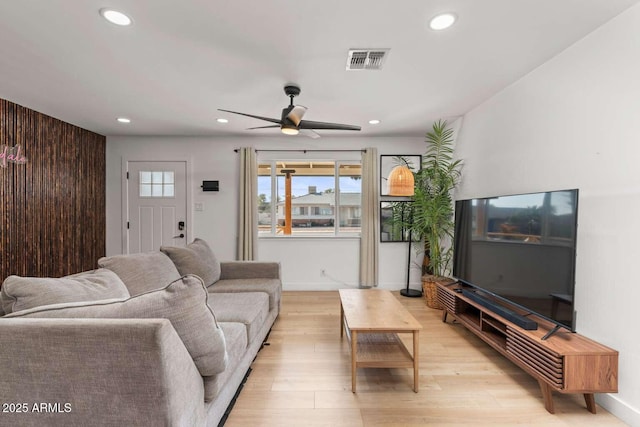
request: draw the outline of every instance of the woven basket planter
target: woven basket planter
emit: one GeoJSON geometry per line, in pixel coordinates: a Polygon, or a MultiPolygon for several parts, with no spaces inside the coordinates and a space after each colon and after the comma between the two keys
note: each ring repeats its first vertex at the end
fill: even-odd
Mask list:
{"type": "Polygon", "coordinates": [[[431,308],[436,309],[442,310],[443,307],[438,300],[437,295],[437,288],[436,283],[448,283],[453,281],[452,279],[445,277],[441,277],[430,275],[424,275],[422,278],[422,287],[426,305],[431,308]]]}

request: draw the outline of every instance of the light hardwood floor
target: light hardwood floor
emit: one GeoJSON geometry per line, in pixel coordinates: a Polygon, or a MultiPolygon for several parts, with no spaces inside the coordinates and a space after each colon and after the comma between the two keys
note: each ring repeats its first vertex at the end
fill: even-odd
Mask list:
{"type": "Polygon", "coordinates": [[[522,425],[545,426],[622,426],[626,425],[598,405],[598,415],[587,412],[582,395],[554,394],[556,414],[552,415],[545,410],[538,383],[460,325],[441,322],[441,311],[428,308],[422,299],[396,296],[424,327],[420,335],[420,392],[412,392],[412,369],[358,369],[358,393],[351,393],[350,358],[348,342],[340,337],[340,306],[338,292],[283,292],[281,313],[274,326],[268,341],[271,345],[263,347],[252,366],[253,370],[228,419],[225,426],[417,426],[434,425],[457,426],[505,426],[522,425]]]}

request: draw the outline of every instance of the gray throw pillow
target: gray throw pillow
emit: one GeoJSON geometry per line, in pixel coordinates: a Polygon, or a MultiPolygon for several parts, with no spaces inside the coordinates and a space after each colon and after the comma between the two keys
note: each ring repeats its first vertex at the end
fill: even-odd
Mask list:
{"type": "Polygon", "coordinates": [[[153,290],[159,289],[167,284],[176,280],[183,276],[179,273],[174,264],[166,255],[159,251],[121,255],[100,258],[98,261],[98,266],[114,271],[124,283],[132,296],[138,295],[153,290]]]}
{"type": "Polygon", "coordinates": [[[185,247],[175,247],[163,246],[159,249],[168,256],[173,262],[181,275],[190,274],[194,274],[202,278],[204,285],[208,287],[214,284],[220,279],[221,271],[220,263],[205,240],[197,238],[185,247]]]}
{"type": "Polygon", "coordinates": [[[59,278],[22,277],[13,275],[6,278],[0,291],[0,300],[4,312],[10,313],[35,307],[53,304],[102,300],[109,299],[123,299],[131,297],[125,285],[115,273],[106,269],[93,270],[59,278]]]}
{"type": "Polygon", "coordinates": [[[202,282],[197,276],[189,275],[170,283],[165,288],[132,297],[126,300],[97,302],[92,304],[84,303],[77,303],[36,308],[14,313],[4,317],[53,318],[164,318],[169,320],[181,339],[202,376],[210,376],[221,372],[226,368],[227,362],[226,343],[222,332],[208,303],[208,293],[202,282]]]}

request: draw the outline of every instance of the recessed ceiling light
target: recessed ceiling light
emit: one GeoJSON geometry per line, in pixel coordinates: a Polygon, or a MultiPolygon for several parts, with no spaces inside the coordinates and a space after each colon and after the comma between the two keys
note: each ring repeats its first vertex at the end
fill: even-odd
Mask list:
{"type": "Polygon", "coordinates": [[[429,25],[431,29],[436,30],[443,30],[448,28],[454,24],[457,18],[457,16],[453,13],[444,13],[437,15],[431,19],[429,25]]]}
{"type": "Polygon", "coordinates": [[[100,15],[108,21],[116,25],[122,26],[126,26],[131,25],[132,21],[130,17],[123,13],[112,9],[104,8],[100,10],[100,15]]]}
{"type": "Polygon", "coordinates": [[[380,123],[380,120],[376,119],[369,120],[369,124],[375,125],[380,123]]]}
{"type": "Polygon", "coordinates": [[[124,117],[121,117],[117,118],[117,121],[121,123],[129,123],[132,121],[128,118],[124,117]]]}
{"type": "Polygon", "coordinates": [[[228,119],[224,118],[219,118],[218,117],[217,122],[222,124],[227,123],[228,123],[228,119]]]}

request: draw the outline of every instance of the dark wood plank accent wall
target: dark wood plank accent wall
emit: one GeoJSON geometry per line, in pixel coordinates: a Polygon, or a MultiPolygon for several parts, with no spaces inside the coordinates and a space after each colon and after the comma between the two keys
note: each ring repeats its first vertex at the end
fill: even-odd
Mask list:
{"type": "Polygon", "coordinates": [[[97,259],[105,254],[105,195],[106,141],[105,137],[5,100],[0,100],[0,153],[5,146],[11,148],[19,145],[27,161],[23,164],[7,162],[5,167],[0,166],[0,282],[9,275],[57,277],[95,268],[97,264],[97,259]]]}

